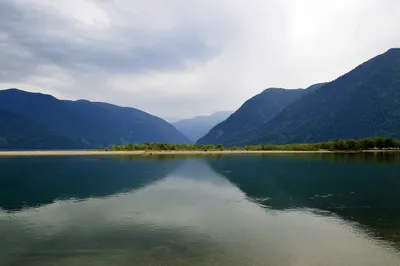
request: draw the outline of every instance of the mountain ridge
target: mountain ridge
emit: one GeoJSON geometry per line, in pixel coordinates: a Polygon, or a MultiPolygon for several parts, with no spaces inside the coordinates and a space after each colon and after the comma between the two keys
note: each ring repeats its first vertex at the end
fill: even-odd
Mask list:
{"type": "Polygon", "coordinates": [[[78,139],[86,148],[101,148],[116,144],[152,142],[183,143],[190,143],[190,140],[166,121],[160,118],[135,108],[127,107],[122,107],[112,104],[93,102],[86,100],[68,101],[70,100],[60,100],[51,95],[40,93],[33,93],[13,88],[13,89],[0,90],[0,108],[14,114],[23,116],[47,128],[53,132],[66,136],[72,139],[78,139]]]}
{"type": "Polygon", "coordinates": [[[243,144],[270,143],[275,144],[315,142],[337,139],[362,138],[379,136],[400,137],[400,48],[393,48],[382,54],[368,60],[347,73],[326,84],[322,88],[303,97],[286,108],[266,125],[260,127],[254,135],[245,140],[243,144]]]}
{"type": "MultiPolygon", "coordinates": [[[[199,144],[213,144],[236,145],[240,144],[242,139],[255,130],[263,124],[266,123],[278,114],[284,108],[306,93],[308,89],[286,89],[273,87],[266,89],[244,102],[239,109],[235,112],[226,120],[217,125],[206,135],[197,142],[199,144]]],[[[316,90],[324,84],[323,83],[313,85],[316,90]]]]}

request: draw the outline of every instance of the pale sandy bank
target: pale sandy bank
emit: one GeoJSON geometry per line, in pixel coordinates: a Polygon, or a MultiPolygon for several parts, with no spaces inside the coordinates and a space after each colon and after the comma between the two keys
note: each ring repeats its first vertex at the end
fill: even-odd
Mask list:
{"type": "Polygon", "coordinates": [[[0,151],[0,156],[53,156],[60,155],[58,156],[79,155],[201,155],[224,154],[254,154],[293,153],[328,153],[331,151],[226,151],[228,150],[222,151],[108,151],[86,150],[78,150],[74,151],[63,150],[59,151],[0,151]]]}
{"type": "Polygon", "coordinates": [[[324,153],[360,153],[393,152],[397,153],[400,152],[399,150],[376,150],[354,151],[330,151],[326,150],[314,151],[240,151],[236,150],[212,151],[114,151],[92,150],[60,150],[58,151],[0,151],[0,156],[57,156],[82,155],[142,155],[146,156],[155,155],[210,155],[227,154],[225,155],[235,154],[239,155],[243,154],[301,154],[324,153]]]}

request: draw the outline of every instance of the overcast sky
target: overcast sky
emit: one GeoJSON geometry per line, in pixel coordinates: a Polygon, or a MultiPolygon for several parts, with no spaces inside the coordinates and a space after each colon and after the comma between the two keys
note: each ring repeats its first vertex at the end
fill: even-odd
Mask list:
{"type": "Polygon", "coordinates": [[[347,72],[364,61],[393,47],[400,47],[400,0],[392,0],[197,0],[4,0],[0,0],[0,88],[17,87],[24,90],[48,93],[63,99],[85,99],[108,102],[126,106],[132,106],[162,117],[187,117],[207,114],[223,110],[235,110],[247,99],[269,87],[297,88],[306,87],[314,83],[332,80],[347,72]]]}

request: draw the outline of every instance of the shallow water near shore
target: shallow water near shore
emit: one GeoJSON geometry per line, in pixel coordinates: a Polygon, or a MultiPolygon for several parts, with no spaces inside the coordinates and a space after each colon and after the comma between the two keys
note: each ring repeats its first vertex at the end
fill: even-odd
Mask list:
{"type": "Polygon", "coordinates": [[[279,266],[304,265],[400,265],[400,153],[323,154],[277,154],[193,156],[56,156],[0,157],[0,265],[119,265],[275,265],[279,266]]]}

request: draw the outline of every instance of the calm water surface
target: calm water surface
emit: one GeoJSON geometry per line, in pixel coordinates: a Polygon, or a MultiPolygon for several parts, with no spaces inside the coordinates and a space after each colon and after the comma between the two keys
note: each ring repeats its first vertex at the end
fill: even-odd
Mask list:
{"type": "Polygon", "coordinates": [[[0,157],[0,265],[30,266],[65,265],[234,265],[308,266],[333,265],[341,266],[400,265],[400,154],[387,153],[383,154],[336,154],[185,157],[128,157],[122,156],[88,157],[84,156],[58,157],[0,157]]]}

